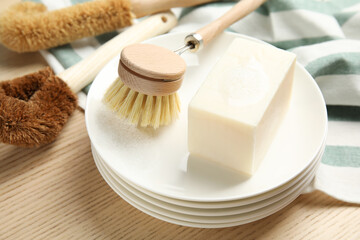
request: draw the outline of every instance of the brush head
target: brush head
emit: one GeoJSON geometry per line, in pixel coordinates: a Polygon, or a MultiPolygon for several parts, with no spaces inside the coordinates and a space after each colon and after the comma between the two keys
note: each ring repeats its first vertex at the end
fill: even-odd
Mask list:
{"type": "Polygon", "coordinates": [[[136,91],[147,95],[158,96],[164,96],[175,93],[180,88],[186,68],[185,61],[180,56],[168,49],[158,46],[150,44],[134,44],[126,47],[122,50],[118,70],[119,76],[125,85],[136,91]]]}
{"type": "Polygon", "coordinates": [[[154,45],[146,44],[133,44],[123,49],[121,55],[118,71],[120,77],[110,86],[105,95],[104,102],[108,104],[113,111],[118,113],[119,116],[130,119],[132,123],[145,127],[150,126],[156,129],[160,126],[168,124],[177,118],[180,111],[180,102],[176,92],[180,87],[182,82],[186,67],[184,60],[178,55],[168,49],[154,45]]]}
{"type": "Polygon", "coordinates": [[[48,67],[36,73],[29,74],[9,81],[0,82],[0,141],[4,143],[25,147],[34,147],[49,143],[54,141],[72,113],[76,109],[77,103],[77,99],[65,82],[55,76],[52,70],[48,67]]]}

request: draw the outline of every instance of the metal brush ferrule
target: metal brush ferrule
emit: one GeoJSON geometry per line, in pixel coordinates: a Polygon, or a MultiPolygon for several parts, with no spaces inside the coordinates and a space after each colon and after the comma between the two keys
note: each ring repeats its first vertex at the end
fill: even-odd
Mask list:
{"type": "Polygon", "coordinates": [[[192,52],[196,52],[202,49],[203,47],[203,39],[201,35],[197,33],[192,33],[188,35],[184,38],[185,45],[189,45],[191,46],[189,50],[192,52]]]}

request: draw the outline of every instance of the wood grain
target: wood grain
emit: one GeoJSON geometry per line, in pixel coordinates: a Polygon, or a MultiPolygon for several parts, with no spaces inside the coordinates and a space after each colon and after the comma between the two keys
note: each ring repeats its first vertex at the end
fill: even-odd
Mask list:
{"type": "Polygon", "coordinates": [[[214,0],[180,0],[182,1],[174,0],[150,0],[152,1],[146,0],[131,0],[132,10],[132,12],[137,16],[135,17],[140,17],[147,16],[147,15],[167,10],[171,8],[180,7],[188,7],[203,4],[209,2],[216,1],[214,0]]]}
{"type": "Polygon", "coordinates": [[[136,73],[150,78],[159,79],[172,80],[176,80],[182,77],[185,72],[186,68],[186,64],[184,60],[177,54],[167,48],[151,44],[142,43],[140,44],[133,44],[125,47],[121,53],[121,62],[128,68],[136,73]]]}
{"type": "Polygon", "coordinates": [[[139,74],[131,70],[124,65],[120,59],[118,67],[118,73],[121,80],[124,84],[132,90],[141,93],[151,96],[166,96],[170,94],[174,93],[182,86],[183,77],[177,80],[169,81],[165,81],[157,79],[146,77],[139,74]]]}
{"type": "MultiPolygon", "coordinates": [[[[90,152],[90,143],[85,126],[83,113],[77,110],[67,124],[57,141],[49,145],[36,149],[25,149],[0,144],[0,239],[184,239],[267,239],[360,239],[360,206],[340,202],[319,192],[302,195],[286,208],[262,220],[241,226],[221,229],[200,229],[178,226],[155,219],[137,210],[116,195],[105,182],[97,170],[90,152]]],[[[37,70],[45,63],[38,54],[14,54],[0,46],[0,73],[7,79],[37,70]]],[[[0,0],[0,10],[11,1],[0,0]]]]}
{"type": "Polygon", "coordinates": [[[205,26],[197,31],[195,32],[202,36],[204,45],[207,45],[210,41],[221,33],[227,28],[234,23],[247,15],[253,11],[267,0],[242,0],[235,5],[222,16],[211,23],[205,26]]]}
{"type": "Polygon", "coordinates": [[[122,50],[118,68],[118,73],[122,81],[132,90],[152,96],[165,96],[176,92],[180,88],[186,68],[186,63],[179,55],[170,50],[163,47],[150,44],[140,43],[142,44],[133,44],[126,47],[122,50]]]}

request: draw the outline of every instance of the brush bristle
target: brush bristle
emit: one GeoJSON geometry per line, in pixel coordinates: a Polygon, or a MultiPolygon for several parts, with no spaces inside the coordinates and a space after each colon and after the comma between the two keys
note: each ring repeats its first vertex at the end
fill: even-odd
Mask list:
{"type": "Polygon", "coordinates": [[[109,32],[117,29],[132,25],[132,21],[133,15],[132,10],[132,3],[128,0],[108,0],[104,1],[76,1],[81,3],[52,11],[48,11],[45,5],[39,3],[24,1],[15,4],[4,11],[1,11],[0,18],[0,42],[5,46],[17,52],[32,52],[57,46],[87,37],[109,32]]]}
{"type": "Polygon", "coordinates": [[[156,129],[161,126],[170,124],[173,120],[177,119],[180,111],[180,101],[177,93],[164,96],[152,96],[137,92],[124,85],[120,78],[118,77],[105,93],[104,100],[113,111],[117,113],[120,117],[127,118],[134,124],[138,124],[142,127],[146,127],[150,126],[156,129]]]}

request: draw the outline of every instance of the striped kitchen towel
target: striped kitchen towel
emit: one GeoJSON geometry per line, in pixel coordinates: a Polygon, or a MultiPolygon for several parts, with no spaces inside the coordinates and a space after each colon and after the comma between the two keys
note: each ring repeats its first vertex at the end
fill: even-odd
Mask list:
{"type": "MultiPolygon", "coordinates": [[[[327,106],[329,121],[329,129],[325,152],[314,182],[314,187],[340,200],[355,203],[360,203],[360,4],[359,0],[309,0],[305,1],[291,0],[269,0],[254,12],[231,26],[228,30],[257,38],[281,48],[295,53],[299,62],[304,65],[317,82],[324,96],[327,106]]],[[[83,39],[66,45],[41,52],[52,67],[57,71],[70,67],[88,55],[103,43],[115,36],[117,31],[92,38],[83,39]]],[[[172,31],[191,32],[219,17],[236,3],[232,1],[224,1],[191,8],[175,9],[179,17],[179,24],[172,31]]],[[[86,1],[87,0],[64,0],[58,1],[40,0],[51,9],[59,8],[86,1]]]]}

